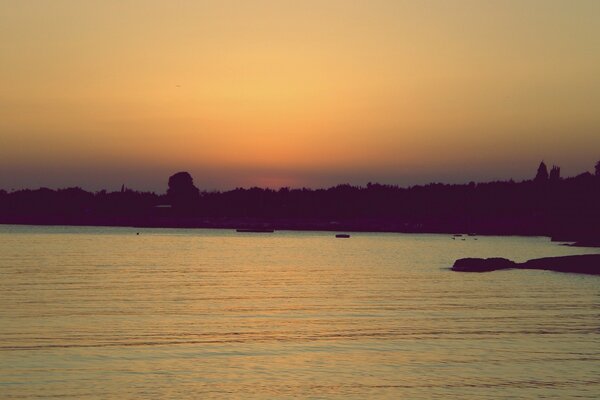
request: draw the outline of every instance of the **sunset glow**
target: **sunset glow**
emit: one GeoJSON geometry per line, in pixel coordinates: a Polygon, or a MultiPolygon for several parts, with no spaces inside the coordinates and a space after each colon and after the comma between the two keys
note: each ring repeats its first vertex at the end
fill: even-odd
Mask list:
{"type": "Polygon", "coordinates": [[[565,175],[592,168],[600,147],[600,3],[596,1],[412,2],[385,0],[364,2],[332,1],[115,1],[91,2],[57,1],[9,1],[0,3],[0,188],[84,186],[89,189],[117,188],[123,183],[141,189],[165,191],[168,174],[187,169],[202,189],[242,186],[323,186],[346,182],[361,184],[371,181],[407,185],[431,181],[466,182],[473,179],[530,178],[542,158],[562,165],[565,175]]]}

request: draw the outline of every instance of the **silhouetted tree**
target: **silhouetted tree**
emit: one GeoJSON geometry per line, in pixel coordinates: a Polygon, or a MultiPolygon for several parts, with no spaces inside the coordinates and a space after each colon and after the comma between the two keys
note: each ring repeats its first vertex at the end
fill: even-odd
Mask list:
{"type": "Polygon", "coordinates": [[[555,182],[560,180],[560,167],[554,165],[551,170],[550,173],[549,177],[550,181],[555,182]]]}
{"type": "Polygon", "coordinates": [[[178,172],[170,177],[168,183],[167,197],[168,199],[174,207],[185,208],[189,208],[196,204],[199,199],[200,195],[199,189],[193,184],[193,179],[188,172],[178,172]]]}
{"type": "Polygon", "coordinates": [[[600,161],[598,161],[595,166],[595,175],[599,177],[600,177],[600,161]]]}
{"type": "Polygon", "coordinates": [[[543,182],[547,181],[549,177],[548,173],[547,168],[544,162],[542,161],[539,166],[537,172],[536,176],[534,180],[537,182],[543,182]]]}

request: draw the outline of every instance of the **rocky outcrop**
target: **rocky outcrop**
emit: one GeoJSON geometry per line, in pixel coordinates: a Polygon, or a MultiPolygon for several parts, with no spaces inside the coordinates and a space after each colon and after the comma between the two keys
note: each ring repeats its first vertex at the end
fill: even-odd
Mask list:
{"type": "Polygon", "coordinates": [[[451,270],[462,272],[487,272],[502,269],[516,268],[517,264],[509,259],[499,258],[489,258],[485,259],[481,258],[464,258],[456,260],[451,270]]]}
{"type": "Polygon", "coordinates": [[[561,272],[566,272],[592,274],[600,275],[600,254],[592,254],[588,255],[579,255],[559,257],[550,257],[530,260],[524,263],[520,264],[520,268],[529,269],[536,269],[549,270],[561,272]]]}
{"type": "Polygon", "coordinates": [[[487,272],[497,270],[514,268],[517,269],[537,269],[561,272],[578,273],[600,275],[600,254],[592,254],[590,255],[579,255],[533,259],[523,263],[516,263],[510,260],[503,258],[465,258],[456,260],[452,268],[453,271],[464,272],[487,272]]]}

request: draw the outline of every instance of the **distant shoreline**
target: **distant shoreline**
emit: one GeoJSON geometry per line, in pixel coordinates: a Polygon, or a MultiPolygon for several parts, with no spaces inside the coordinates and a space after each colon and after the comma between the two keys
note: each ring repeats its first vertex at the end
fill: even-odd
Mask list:
{"type": "Polygon", "coordinates": [[[202,192],[194,184],[190,174],[183,171],[169,177],[167,194],[140,192],[122,186],[119,192],[88,192],[78,187],[54,190],[46,188],[17,190],[9,192],[0,190],[0,223],[10,224],[83,226],[107,226],[262,230],[382,232],[516,236],[547,236],[552,240],[583,247],[600,247],[600,162],[595,175],[586,172],[574,177],[561,178],[559,167],[553,167],[549,174],[543,161],[534,179],[520,182],[502,181],[449,185],[435,183],[407,188],[370,183],[365,187],[343,184],[325,189],[296,189],[240,188],[224,192],[202,192]]]}

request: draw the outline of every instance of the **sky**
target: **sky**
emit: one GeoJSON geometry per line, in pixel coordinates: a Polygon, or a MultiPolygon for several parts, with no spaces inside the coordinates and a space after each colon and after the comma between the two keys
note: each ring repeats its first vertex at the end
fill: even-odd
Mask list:
{"type": "Polygon", "coordinates": [[[362,184],[377,182],[406,186],[434,181],[452,183],[533,177],[540,161],[561,166],[564,177],[592,169],[600,154],[600,0],[409,1],[395,0],[270,0],[160,1],[0,0],[0,189],[79,186],[89,190],[128,188],[165,192],[169,175],[179,171],[190,171],[198,188],[207,190],[257,186],[325,187],[341,183],[362,184]]]}

